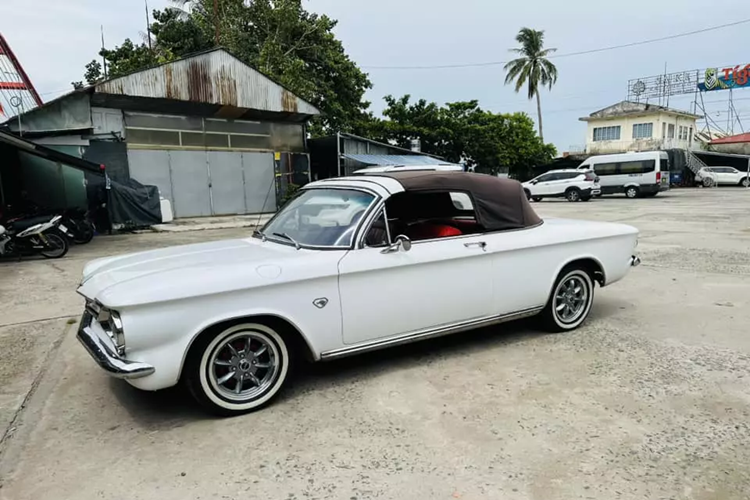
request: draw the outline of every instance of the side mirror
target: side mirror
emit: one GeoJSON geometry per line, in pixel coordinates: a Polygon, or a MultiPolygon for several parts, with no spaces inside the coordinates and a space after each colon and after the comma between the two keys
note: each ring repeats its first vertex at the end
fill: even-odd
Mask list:
{"type": "Polygon", "coordinates": [[[411,240],[407,236],[403,235],[398,235],[395,240],[392,244],[381,251],[382,254],[392,253],[400,251],[407,252],[411,250],[412,244],[411,240]]]}
{"type": "Polygon", "coordinates": [[[536,180],[532,180],[531,183],[532,184],[534,185],[538,183],[540,181],[536,180]]]}

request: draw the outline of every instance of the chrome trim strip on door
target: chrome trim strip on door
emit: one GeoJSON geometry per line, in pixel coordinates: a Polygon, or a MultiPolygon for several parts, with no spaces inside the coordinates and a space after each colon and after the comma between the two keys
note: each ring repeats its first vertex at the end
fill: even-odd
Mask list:
{"type": "Polygon", "coordinates": [[[358,344],[321,353],[320,359],[325,361],[367,352],[442,336],[469,330],[533,316],[542,311],[543,306],[501,315],[497,315],[441,326],[436,328],[420,330],[400,336],[358,344]]]}

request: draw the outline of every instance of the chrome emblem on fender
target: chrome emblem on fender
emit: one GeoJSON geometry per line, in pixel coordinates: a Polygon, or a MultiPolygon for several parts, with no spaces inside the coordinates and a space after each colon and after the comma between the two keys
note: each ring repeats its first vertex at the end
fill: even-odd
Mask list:
{"type": "Polygon", "coordinates": [[[324,297],[320,298],[318,298],[312,301],[313,305],[318,308],[320,309],[324,308],[327,304],[328,303],[328,299],[324,297]]]}

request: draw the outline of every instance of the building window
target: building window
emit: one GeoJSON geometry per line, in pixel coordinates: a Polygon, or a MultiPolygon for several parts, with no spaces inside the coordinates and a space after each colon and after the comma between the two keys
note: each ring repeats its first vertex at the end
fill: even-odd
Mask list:
{"type": "Polygon", "coordinates": [[[144,149],[155,147],[174,149],[237,150],[245,150],[303,152],[305,149],[303,125],[298,123],[278,123],[179,116],[136,113],[125,113],[126,136],[129,145],[144,149]]]}
{"type": "Polygon", "coordinates": [[[692,144],[693,132],[693,128],[691,127],[689,127],[689,131],[688,140],[690,146],[692,144]]]}
{"type": "Polygon", "coordinates": [[[606,141],[619,140],[621,127],[619,126],[611,126],[609,127],[600,127],[594,128],[593,133],[593,141],[606,141]]]}
{"type": "Polygon", "coordinates": [[[666,137],[666,123],[662,123],[662,139],[665,139],[666,137]]]}
{"type": "Polygon", "coordinates": [[[633,139],[651,138],[653,133],[653,123],[644,123],[640,124],[633,124],[633,139]]]}
{"type": "Polygon", "coordinates": [[[682,126],[680,128],[680,140],[687,141],[689,140],[691,135],[692,135],[692,127],[682,126]]]}
{"type": "Polygon", "coordinates": [[[676,138],[675,137],[675,126],[674,124],[670,124],[669,123],[668,128],[667,138],[672,139],[676,138]]]}

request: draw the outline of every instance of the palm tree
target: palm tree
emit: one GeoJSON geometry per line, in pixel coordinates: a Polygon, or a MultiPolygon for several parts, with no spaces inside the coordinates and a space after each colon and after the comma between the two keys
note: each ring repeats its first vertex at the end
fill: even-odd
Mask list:
{"type": "Polygon", "coordinates": [[[522,56],[507,63],[504,68],[507,72],[505,84],[515,81],[515,91],[519,92],[523,86],[527,84],[529,100],[536,96],[538,114],[539,136],[544,143],[543,133],[541,107],[539,91],[541,87],[548,86],[550,90],[557,79],[557,68],[546,57],[557,49],[544,49],[544,32],[524,27],[517,34],[516,39],[521,47],[510,50],[522,56]]]}

